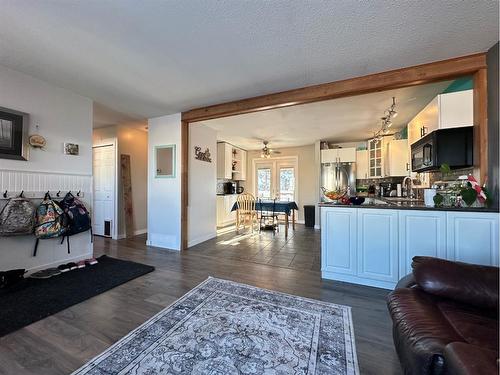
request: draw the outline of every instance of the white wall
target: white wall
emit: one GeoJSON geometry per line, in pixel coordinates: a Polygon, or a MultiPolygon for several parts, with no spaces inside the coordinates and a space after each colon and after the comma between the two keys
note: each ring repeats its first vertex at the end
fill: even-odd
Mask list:
{"type": "Polygon", "coordinates": [[[176,250],[180,250],[181,242],[181,170],[180,166],[181,154],[181,114],[176,114],[149,119],[148,152],[148,245],[167,248],[176,250]],[[176,169],[175,178],[155,178],[155,146],[167,145],[176,144],[176,169]]]}
{"type": "Polygon", "coordinates": [[[94,129],[93,134],[93,141],[94,143],[111,138],[116,138],[118,146],[118,165],[117,169],[118,173],[118,237],[125,237],[125,221],[123,203],[123,191],[121,181],[121,168],[119,168],[119,160],[121,154],[125,154],[130,155],[131,161],[132,201],[133,209],[133,218],[134,234],[141,234],[147,232],[147,199],[148,133],[144,131],[132,128],[126,125],[114,125],[107,127],[94,129]]]}
{"type": "Polygon", "coordinates": [[[188,195],[189,199],[188,206],[188,247],[192,246],[216,236],[216,227],[217,223],[216,210],[216,188],[217,182],[216,178],[217,144],[217,134],[215,130],[200,124],[190,124],[189,147],[189,190],[188,195]],[[195,159],[194,146],[200,146],[203,153],[207,147],[211,151],[212,163],[205,162],[195,159]]]}
{"type": "Polygon", "coordinates": [[[48,141],[45,150],[30,149],[29,162],[13,160],[0,159],[0,168],[5,169],[31,171],[44,171],[92,175],[92,160],[91,144],[92,124],[92,101],[67,90],[52,86],[47,83],[7,68],[0,66],[0,106],[29,113],[30,117],[30,123],[29,134],[34,134],[36,130],[35,124],[39,125],[38,133],[48,141]],[[63,154],[63,142],[79,143],[80,153],[77,157],[63,154]]]}
{"type": "MultiPolygon", "coordinates": [[[[36,132],[35,124],[39,124],[39,133],[47,139],[46,150],[30,150],[29,161],[0,159],[0,190],[18,191],[73,190],[82,190],[85,196],[84,201],[90,206],[91,201],[92,161],[92,100],[7,68],[0,66],[0,106],[25,112],[30,114],[29,134],[36,132]],[[63,142],[79,143],[80,155],[72,156],[63,154],[63,142]]],[[[66,245],[59,245],[60,239],[41,240],[36,258],[32,254],[35,240],[34,236],[10,237],[0,237],[0,269],[24,268],[33,269],[60,264],[72,260],[87,258],[92,255],[92,246],[89,233],[71,237],[71,254],[67,254],[66,245]]],[[[0,210],[6,201],[0,200],[0,210]]]]}

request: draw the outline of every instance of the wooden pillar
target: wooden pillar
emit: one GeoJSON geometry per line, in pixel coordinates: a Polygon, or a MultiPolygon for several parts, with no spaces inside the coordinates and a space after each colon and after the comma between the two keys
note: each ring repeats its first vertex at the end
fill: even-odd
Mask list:
{"type": "Polygon", "coordinates": [[[487,69],[483,68],[476,71],[473,76],[474,86],[473,90],[474,110],[474,166],[480,169],[480,183],[483,184],[488,174],[488,125],[487,102],[487,69]]]}
{"type": "Polygon", "coordinates": [[[188,206],[189,198],[188,193],[189,159],[189,122],[185,121],[181,121],[181,243],[180,250],[182,251],[188,249],[188,206]]]}

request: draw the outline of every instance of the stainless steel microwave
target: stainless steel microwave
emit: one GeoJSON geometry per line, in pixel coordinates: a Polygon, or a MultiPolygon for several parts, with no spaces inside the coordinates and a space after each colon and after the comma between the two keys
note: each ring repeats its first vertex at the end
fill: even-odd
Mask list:
{"type": "Polygon", "coordinates": [[[432,132],[411,145],[411,163],[413,172],[420,172],[438,170],[442,164],[447,164],[452,168],[460,168],[471,167],[473,164],[473,126],[466,127],[443,129],[439,129],[432,132]]]}

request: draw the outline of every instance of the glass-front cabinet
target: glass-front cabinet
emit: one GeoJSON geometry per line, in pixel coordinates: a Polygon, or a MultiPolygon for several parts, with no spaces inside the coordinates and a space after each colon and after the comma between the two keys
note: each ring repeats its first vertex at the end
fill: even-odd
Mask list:
{"type": "Polygon", "coordinates": [[[383,167],[383,162],[382,153],[383,141],[378,141],[372,140],[368,142],[369,154],[369,178],[376,177],[382,177],[383,167]]]}

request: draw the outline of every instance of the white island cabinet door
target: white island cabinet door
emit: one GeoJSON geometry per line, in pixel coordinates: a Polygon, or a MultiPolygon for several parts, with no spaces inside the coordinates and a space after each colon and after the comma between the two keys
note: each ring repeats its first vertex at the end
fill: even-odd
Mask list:
{"type": "Polygon", "coordinates": [[[413,256],[426,256],[442,258],[446,258],[446,212],[438,211],[404,210],[399,211],[399,229],[400,269],[400,278],[412,272],[411,264],[413,256]]]}
{"type": "Polygon", "coordinates": [[[352,275],[356,275],[356,210],[349,208],[329,208],[321,208],[321,229],[322,273],[323,277],[333,279],[331,273],[338,273],[352,275]]]}
{"type": "Polygon", "coordinates": [[[484,265],[493,265],[498,266],[499,262],[499,213],[457,212],[447,212],[447,258],[451,260],[484,265]]]}
{"type": "Polygon", "coordinates": [[[390,209],[366,209],[358,208],[358,251],[357,258],[358,277],[375,280],[371,285],[374,286],[392,288],[399,279],[398,266],[398,211],[390,209]]]}

